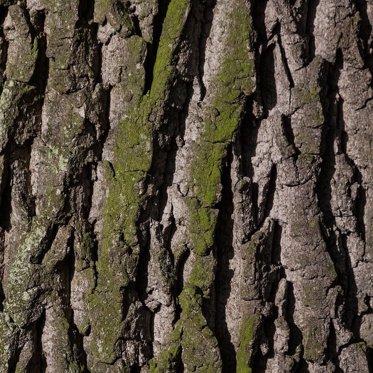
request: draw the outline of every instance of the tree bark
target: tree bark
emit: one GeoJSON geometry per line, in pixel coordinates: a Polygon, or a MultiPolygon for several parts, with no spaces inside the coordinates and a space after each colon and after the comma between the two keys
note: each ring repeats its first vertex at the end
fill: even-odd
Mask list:
{"type": "Polygon", "coordinates": [[[368,373],[373,371],[373,174],[372,170],[373,118],[373,0],[0,0],[0,373],[168,373],[288,373],[368,373]]]}

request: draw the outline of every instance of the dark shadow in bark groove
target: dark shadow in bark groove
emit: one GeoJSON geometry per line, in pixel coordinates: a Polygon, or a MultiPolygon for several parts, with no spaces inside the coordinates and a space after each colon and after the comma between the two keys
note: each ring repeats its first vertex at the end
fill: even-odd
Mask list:
{"type": "Polygon", "coordinates": [[[287,310],[286,319],[290,329],[289,344],[288,351],[289,355],[295,355],[298,346],[302,345],[303,336],[301,330],[297,326],[295,322],[293,317],[295,310],[295,302],[296,302],[294,294],[293,285],[291,282],[288,282],[287,301],[287,310]]]}
{"type": "Polygon", "coordinates": [[[355,4],[361,19],[359,31],[359,36],[363,43],[357,43],[360,50],[361,56],[367,65],[371,73],[372,78],[371,79],[371,86],[373,86],[373,52],[372,54],[373,41],[370,36],[372,32],[372,26],[369,19],[367,5],[368,1],[364,0],[354,0],[355,4]],[[361,50],[363,46],[365,49],[361,50]]]}
{"type": "MultiPolygon", "coordinates": [[[[241,156],[240,169],[240,173],[243,177],[247,177],[252,181],[254,174],[254,169],[252,163],[252,159],[256,154],[257,141],[259,128],[262,120],[256,118],[253,114],[253,110],[254,100],[253,96],[247,97],[247,102],[245,108],[245,114],[240,124],[238,137],[239,141],[239,144],[237,152],[241,156]]],[[[257,218],[258,214],[258,184],[250,182],[250,186],[251,190],[250,190],[252,202],[251,206],[252,210],[252,215],[257,218]]]]}
{"type": "Polygon", "coordinates": [[[140,373],[141,369],[140,366],[138,366],[137,364],[133,366],[131,366],[130,371],[130,373],[140,373]]]}
{"type": "Polygon", "coordinates": [[[78,9],[78,20],[75,26],[75,28],[83,27],[86,28],[90,28],[90,22],[93,18],[94,14],[94,4],[95,0],[79,0],[78,9]]]}
{"type": "Polygon", "coordinates": [[[19,331],[16,336],[13,339],[14,344],[17,345],[17,349],[14,351],[13,352],[8,361],[8,372],[6,373],[17,373],[16,371],[16,367],[19,360],[22,349],[23,346],[19,346],[19,331]]]}
{"type": "Polygon", "coordinates": [[[326,357],[328,361],[332,361],[335,366],[335,373],[343,373],[339,366],[338,351],[337,345],[336,343],[337,339],[336,338],[336,334],[333,322],[332,323],[332,319],[329,324],[329,336],[328,334],[327,342],[326,357]]]}
{"type": "Polygon", "coordinates": [[[45,320],[45,311],[39,319],[33,326],[34,346],[34,354],[31,361],[31,365],[29,368],[28,373],[45,373],[47,365],[45,357],[43,353],[42,338],[42,331],[44,330],[45,320]]]}
{"type": "Polygon", "coordinates": [[[38,51],[33,76],[31,77],[30,84],[38,88],[39,93],[42,98],[40,101],[40,117],[43,104],[45,92],[48,80],[49,70],[49,60],[47,56],[47,40],[46,35],[44,31],[45,25],[45,20],[46,16],[44,11],[37,11],[34,17],[34,22],[33,27],[30,28],[32,34],[33,40],[37,39],[38,51]]]}
{"type": "Polygon", "coordinates": [[[252,1],[252,9],[251,7],[252,14],[252,18],[253,26],[257,33],[257,40],[259,44],[262,44],[266,46],[267,40],[266,28],[265,21],[265,11],[267,6],[268,0],[256,0],[252,1]]]}
{"type": "Polygon", "coordinates": [[[269,111],[277,105],[277,100],[276,81],[274,77],[275,72],[274,61],[274,56],[275,44],[272,44],[263,52],[260,58],[260,64],[256,67],[259,68],[259,74],[257,74],[258,83],[257,83],[260,88],[260,93],[262,98],[262,102],[265,109],[267,116],[269,111]]]}
{"type": "MultiPolygon", "coordinates": [[[[199,37],[199,44],[197,49],[198,57],[198,78],[200,86],[201,91],[201,95],[200,100],[202,101],[204,98],[206,93],[206,89],[204,85],[203,79],[204,73],[204,64],[206,52],[206,43],[211,31],[213,18],[213,11],[216,4],[216,0],[207,0],[205,7],[204,6],[203,16],[201,20],[201,28],[202,26],[201,34],[199,37]]],[[[198,0],[195,2],[198,3],[198,0]]]]}
{"type": "Polygon", "coordinates": [[[369,372],[373,372],[373,348],[369,347],[368,347],[366,351],[367,360],[368,364],[368,368],[369,372]]]}
{"type": "MultiPolygon", "coordinates": [[[[294,373],[309,373],[308,367],[308,363],[305,360],[301,359],[300,361],[296,363],[295,368],[293,370],[294,373]]],[[[338,373],[336,372],[335,372],[333,373],[338,373]]]]}
{"type": "Polygon", "coordinates": [[[231,341],[231,336],[226,322],[227,316],[227,302],[231,292],[231,281],[233,277],[233,272],[229,267],[229,262],[234,256],[234,251],[232,246],[233,240],[233,221],[232,217],[233,211],[233,199],[231,175],[232,151],[232,144],[227,151],[227,156],[223,163],[221,183],[222,183],[222,197],[218,207],[219,211],[215,237],[217,266],[216,271],[215,289],[216,295],[216,305],[214,325],[215,332],[218,342],[223,365],[222,373],[228,373],[236,371],[236,356],[234,347],[231,341]]]}
{"type": "Polygon", "coordinates": [[[347,325],[353,333],[355,338],[359,338],[359,329],[360,318],[358,314],[357,285],[356,286],[355,278],[348,249],[347,242],[347,234],[340,234],[339,240],[340,242],[340,246],[344,249],[345,253],[345,263],[346,271],[345,275],[346,279],[345,282],[346,300],[345,298],[346,305],[345,316],[347,325]]]}
{"type": "Polygon", "coordinates": [[[283,115],[281,115],[281,126],[283,134],[285,137],[288,143],[292,148],[293,152],[292,156],[293,156],[295,162],[297,161],[299,156],[302,152],[297,148],[295,144],[294,137],[293,129],[291,123],[291,117],[283,115]]]}
{"type": "Polygon", "coordinates": [[[9,143],[4,152],[4,168],[3,173],[1,176],[0,202],[0,212],[1,210],[0,219],[0,225],[2,229],[9,232],[12,228],[11,223],[12,208],[11,203],[11,175],[9,153],[10,153],[9,148],[10,148],[9,143]]]}
{"type": "Polygon", "coordinates": [[[360,178],[360,182],[358,181],[360,185],[357,191],[357,195],[354,208],[354,212],[357,220],[357,229],[360,235],[360,237],[365,243],[366,237],[365,226],[364,217],[365,213],[366,197],[366,192],[364,188],[361,184],[361,176],[360,172],[356,169],[356,171],[360,174],[354,179],[359,180],[360,178]]]}
{"type": "Polygon", "coordinates": [[[281,24],[277,23],[274,33],[277,35],[277,44],[279,48],[281,57],[282,64],[289,83],[289,88],[294,88],[295,84],[292,75],[291,70],[289,66],[288,59],[286,55],[285,48],[283,47],[281,35],[281,24]]]}
{"type": "Polygon", "coordinates": [[[272,164],[271,171],[270,169],[269,181],[267,185],[264,189],[263,191],[263,195],[265,195],[263,214],[263,216],[262,217],[258,216],[257,223],[259,229],[264,223],[266,218],[269,217],[273,206],[274,198],[276,189],[277,173],[277,168],[276,164],[272,164]]]}
{"type": "MultiPolygon", "coordinates": [[[[273,221],[274,226],[273,233],[272,247],[271,254],[270,262],[274,265],[277,266],[281,266],[281,246],[282,228],[278,221],[273,221]]],[[[285,274],[283,268],[281,268],[281,275],[279,279],[280,281],[280,278],[285,278],[285,274]]],[[[274,302],[275,296],[276,294],[275,295],[274,293],[272,298],[274,302]]]]}
{"type": "Polygon", "coordinates": [[[153,23],[153,36],[152,43],[147,43],[147,53],[144,65],[145,72],[145,76],[144,93],[145,94],[150,90],[154,79],[153,75],[153,71],[155,63],[163,26],[170,0],[158,0],[158,13],[154,16],[153,23]]]}
{"type": "Polygon", "coordinates": [[[71,305],[71,284],[74,276],[75,270],[75,262],[76,260],[74,246],[74,236],[72,235],[69,240],[69,244],[71,248],[65,260],[65,265],[60,269],[66,268],[65,273],[66,280],[65,278],[66,288],[64,294],[65,298],[66,296],[64,310],[67,319],[69,323],[69,328],[68,333],[71,350],[74,355],[74,357],[80,365],[81,369],[83,369],[82,373],[88,373],[87,362],[87,355],[85,351],[84,346],[83,335],[80,334],[77,326],[74,321],[74,311],[71,305]]]}
{"type": "Polygon", "coordinates": [[[252,11],[253,26],[258,35],[256,40],[255,49],[255,63],[257,94],[257,98],[263,106],[265,112],[264,116],[267,117],[269,112],[277,103],[276,81],[274,76],[275,72],[274,63],[274,55],[275,43],[268,45],[265,21],[265,12],[268,0],[257,0],[253,2],[252,11]]]}
{"type": "Polygon", "coordinates": [[[309,63],[314,59],[315,55],[315,50],[314,23],[315,23],[317,6],[319,5],[320,0],[308,0],[308,8],[307,12],[306,25],[305,29],[309,39],[308,40],[308,50],[307,63],[309,63]]]}

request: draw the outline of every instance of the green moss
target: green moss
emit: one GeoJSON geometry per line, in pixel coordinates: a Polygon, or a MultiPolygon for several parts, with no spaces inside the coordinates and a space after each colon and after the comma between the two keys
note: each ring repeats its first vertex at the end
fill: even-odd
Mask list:
{"type": "MultiPolygon", "coordinates": [[[[32,40],[27,21],[24,12],[20,6],[16,5],[8,7],[9,14],[11,18],[17,34],[17,53],[10,53],[6,66],[6,74],[8,79],[13,79],[18,81],[29,82],[34,72],[37,55],[37,40],[32,40]]],[[[10,42],[9,48],[14,48],[14,42],[10,42]]]]}
{"type": "Polygon", "coordinates": [[[303,105],[309,104],[319,100],[320,88],[314,85],[306,85],[300,92],[299,94],[300,100],[303,105]]]}
{"type": "Polygon", "coordinates": [[[4,84],[0,99],[0,150],[7,144],[9,135],[16,129],[15,123],[18,117],[26,113],[29,113],[40,98],[37,94],[36,88],[25,83],[14,80],[8,79],[4,84]]]}
{"type": "Polygon", "coordinates": [[[309,217],[299,216],[298,219],[291,221],[291,225],[289,223],[290,233],[293,237],[308,237],[312,238],[320,235],[320,222],[318,216],[309,217]]]}
{"type": "Polygon", "coordinates": [[[231,23],[230,32],[226,44],[225,58],[213,83],[216,94],[212,100],[211,105],[204,118],[205,127],[199,143],[195,149],[195,158],[191,166],[192,183],[194,187],[194,197],[187,203],[191,211],[190,232],[194,250],[200,255],[206,255],[212,245],[217,216],[214,210],[215,205],[219,202],[221,189],[221,173],[222,163],[228,144],[232,141],[242,115],[244,101],[242,96],[251,94],[253,86],[252,80],[253,72],[253,64],[249,57],[249,41],[251,34],[251,16],[244,0],[237,0],[237,5],[230,15],[231,23]]]}
{"type": "Polygon", "coordinates": [[[168,81],[170,76],[174,75],[175,71],[173,60],[173,53],[179,41],[179,36],[181,35],[190,7],[190,0],[172,0],[169,5],[167,10],[167,14],[163,25],[162,34],[158,48],[156,61],[154,67],[153,75],[155,78],[151,90],[151,101],[156,102],[163,98],[166,93],[168,81]]]}
{"type": "Polygon", "coordinates": [[[264,225],[261,230],[258,231],[253,234],[250,240],[247,244],[246,246],[246,250],[248,255],[251,260],[254,259],[259,247],[263,244],[263,242],[270,234],[271,233],[267,230],[271,227],[267,225],[264,225]]]}
{"type": "Polygon", "coordinates": [[[207,256],[196,256],[195,262],[188,280],[188,284],[189,284],[198,288],[201,289],[204,295],[207,296],[212,283],[213,283],[215,275],[214,276],[215,271],[216,261],[211,254],[207,256]]]}
{"type": "Polygon", "coordinates": [[[29,284],[36,268],[30,261],[31,256],[39,251],[42,245],[42,241],[46,235],[49,226],[47,221],[44,220],[34,219],[32,223],[31,228],[24,236],[23,240],[17,252],[9,274],[8,285],[8,294],[4,305],[4,309],[12,318],[15,324],[21,327],[28,323],[29,312],[33,308],[29,305],[34,301],[36,287],[30,288],[29,284]]]}
{"type": "MultiPolygon", "coordinates": [[[[133,93],[133,110],[121,123],[114,151],[115,155],[115,181],[111,183],[106,208],[105,224],[108,228],[109,233],[113,229],[123,235],[126,245],[133,246],[137,244],[136,229],[136,223],[142,199],[142,184],[151,165],[152,157],[152,135],[153,125],[157,125],[162,113],[162,107],[166,98],[169,82],[174,74],[175,68],[172,64],[172,55],[177,43],[185,21],[186,12],[189,6],[189,1],[183,0],[172,0],[169,6],[163,28],[154,69],[154,82],[148,95],[141,98],[142,87],[133,93]]],[[[135,55],[144,53],[144,42],[134,36],[131,50],[136,51],[135,55]]],[[[144,71],[134,69],[130,83],[136,86],[143,80],[144,71]]]]}
{"type": "Polygon", "coordinates": [[[12,328],[9,324],[6,315],[2,312],[0,312],[0,372],[8,372],[9,368],[10,351],[10,347],[12,343],[11,337],[12,333],[12,328]]]}
{"type": "Polygon", "coordinates": [[[115,281],[111,281],[104,284],[103,285],[109,289],[112,289],[105,292],[97,291],[89,297],[88,307],[89,313],[91,316],[91,324],[94,335],[94,338],[91,344],[91,351],[93,356],[98,357],[103,361],[108,363],[112,363],[116,360],[115,348],[115,344],[122,332],[121,327],[122,317],[121,313],[122,301],[122,296],[120,289],[115,281]]]}
{"type": "MultiPolygon", "coordinates": [[[[316,361],[323,356],[324,348],[324,340],[322,337],[324,333],[323,330],[323,323],[321,319],[313,318],[307,318],[307,325],[302,329],[303,339],[303,345],[304,349],[303,356],[305,360],[312,361],[316,361]]],[[[316,301],[320,298],[315,298],[316,301]]]]}
{"type": "Polygon", "coordinates": [[[188,280],[179,298],[180,305],[182,309],[180,322],[182,327],[181,341],[183,362],[187,371],[195,371],[207,373],[220,372],[222,368],[217,341],[209,327],[202,312],[202,306],[203,296],[207,297],[214,279],[215,261],[212,255],[208,255],[214,241],[214,231],[217,219],[217,214],[214,208],[219,201],[221,189],[221,173],[222,163],[228,144],[232,141],[241,117],[244,103],[240,96],[251,94],[252,84],[253,67],[248,54],[248,47],[251,30],[249,11],[244,0],[237,0],[237,5],[229,16],[231,20],[230,34],[226,44],[226,56],[213,83],[216,93],[211,102],[211,106],[206,112],[204,119],[205,127],[200,140],[194,150],[195,157],[191,166],[191,173],[193,189],[193,195],[186,200],[190,213],[190,220],[189,233],[194,252],[197,254],[188,280]]]}
{"type": "Polygon", "coordinates": [[[125,31],[124,34],[128,36],[134,33],[135,27],[132,19],[127,9],[123,7],[118,7],[117,2],[110,0],[96,0],[94,10],[94,21],[102,25],[106,19],[116,30],[116,31],[120,30],[122,26],[125,28],[120,31],[125,31]]]}
{"type": "Polygon", "coordinates": [[[202,313],[202,293],[198,287],[187,284],[179,297],[179,300],[182,311],[181,318],[176,324],[169,341],[163,351],[149,363],[149,369],[151,373],[167,373],[176,369],[177,359],[181,352],[183,363],[189,372],[197,371],[201,373],[217,373],[221,371],[221,363],[217,341],[212,332],[207,325],[205,318],[202,313]]]}
{"type": "Polygon", "coordinates": [[[202,293],[196,286],[186,286],[179,297],[180,304],[182,309],[181,322],[183,328],[182,341],[182,359],[187,371],[191,372],[195,371],[207,373],[217,373],[221,371],[221,362],[217,340],[208,326],[205,318],[202,312],[202,293]]]}
{"type": "MultiPolygon", "coordinates": [[[[43,198],[38,205],[38,214],[27,222],[18,247],[14,255],[14,259],[9,273],[8,284],[8,292],[4,307],[13,320],[15,324],[21,327],[28,323],[35,314],[30,311],[36,309],[43,300],[44,294],[41,296],[36,285],[41,281],[42,271],[48,266],[37,264],[49,248],[46,238],[50,235],[52,226],[61,222],[61,212],[64,206],[66,197],[63,193],[62,180],[67,173],[74,155],[74,139],[81,131],[83,124],[83,120],[77,113],[72,113],[74,109],[72,105],[68,106],[62,104],[67,120],[61,126],[59,131],[54,133],[55,137],[44,136],[45,145],[41,149],[44,153],[40,155],[48,165],[48,172],[44,176],[42,188],[43,198]]],[[[15,95],[23,97],[33,89],[26,84],[8,80],[8,89],[15,91],[20,87],[20,91],[15,95]]],[[[13,113],[10,109],[2,113],[16,117],[17,112],[13,113]]],[[[56,117],[52,116],[52,122],[56,117]]]]}
{"type": "MultiPolygon", "coordinates": [[[[119,231],[123,234],[126,244],[132,246],[136,244],[136,223],[142,198],[141,185],[151,165],[152,157],[152,135],[153,125],[157,125],[162,115],[163,107],[169,87],[168,86],[175,72],[175,67],[172,63],[173,52],[177,45],[179,36],[184,25],[189,4],[189,0],[173,0],[169,5],[161,37],[154,69],[154,82],[148,95],[141,98],[142,87],[133,94],[133,110],[121,123],[115,147],[115,161],[114,165],[115,173],[115,180],[110,187],[105,220],[110,228],[117,226],[119,231]]],[[[144,42],[136,38],[130,38],[134,40],[134,44],[131,49],[136,51],[135,55],[143,52],[144,42]]],[[[143,70],[135,71],[131,75],[133,80],[129,82],[136,86],[144,79],[138,75],[144,75],[143,70]]]]}
{"type": "Polygon", "coordinates": [[[201,206],[199,200],[193,198],[187,199],[187,204],[190,211],[190,215],[191,223],[189,229],[189,233],[191,237],[193,244],[193,248],[195,252],[199,255],[203,256],[208,254],[209,248],[213,245],[214,239],[214,230],[217,220],[217,215],[215,211],[201,206]]]}
{"type": "Polygon", "coordinates": [[[94,245],[94,241],[89,230],[88,230],[86,226],[81,224],[80,221],[77,221],[76,224],[74,247],[76,255],[75,262],[76,270],[80,271],[90,266],[90,263],[94,261],[93,255],[94,245]]]}
{"type": "Polygon", "coordinates": [[[298,163],[299,165],[303,164],[305,168],[309,168],[311,163],[315,161],[315,155],[320,155],[320,143],[321,145],[320,129],[324,122],[324,118],[323,109],[320,100],[320,88],[312,82],[309,86],[307,85],[300,89],[294,90],[294,100],[296,107],[298,107],[302,114],[307,120],[304,125],[296,127],[294,133],[295,138],[294,141],[296,146],[301,152],[298,158],[298,163]]]}
{"type": "Polygon", "coordinates": [[[255,332],[256,327],[258,323],[259,318],[255,315],[251,315],[246,318],[243,322],[241,327],[239,344],[236,355],[237,366],[236,373],[252,373],[252,368],[250,364],[250,352],[253,339],[255,332]]]}
{"type": "Polygon", "coordinates": [[[90,303],[94,338],[92,344],[93,354],[98,360],[110,363],[114,356],[114,346],[121,333],[122,321],[121,317],[122,309],[122,293],[131,281],[135,281],[136,270],[139,250],[137,236],[137,221],[145,194],[142,189],[144,180],[151,166],[152,158],[152,138],[153,126],[159,125],[163,111],[163,106],[166,100],[170,82],[175,72],[175,68],[172,57],[185,22],[190,0],[171,0],[163,27],[154,70],[155,79],[150,91],[146,96],[142,97],[143,88],[139,83],[144,81],[144,70],[137,67],[146,49],[144,41],[137,37],[130,38],[131,50],[135,58],[127,68],[126,72],[128,77],[127,88],[132,94],[131,109],[123,119],[118,130],[114,152],[115,160],[113,164],[114,176],[108,181],[109,191],[104,210],[104,222],[102,246],[100,249],[97,267],[99,274],[99,281],[97,291],[92,295],[90,303]]]}
{"type": "Polygon", "coordinates": [[[170,371],[170,369],[177,359],[181,352],[182,325],[179,321],[175,326],[175,327],[166,346],[166,348],[160,352],[160,353],[157,357],[152,359],[149,363],[149,367],[150,373],[166,373],[170,371]]]}
{"type": "Polygon", "coordinates": [[[110,8],[110,0],[96,0],[94,4],[94,18],[95,22],[102,24],[105,20],[106,15],[108,12],[110,8]]]}

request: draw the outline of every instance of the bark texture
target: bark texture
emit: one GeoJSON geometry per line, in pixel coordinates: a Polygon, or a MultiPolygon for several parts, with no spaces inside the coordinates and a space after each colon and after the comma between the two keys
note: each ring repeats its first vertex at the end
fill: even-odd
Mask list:
{"type": "Polygon", "coordinates": [[[373,0],[0,0],[0,373],[265,373],[373,373],[373,174],[372,170],[373,118],[373,0]]]}

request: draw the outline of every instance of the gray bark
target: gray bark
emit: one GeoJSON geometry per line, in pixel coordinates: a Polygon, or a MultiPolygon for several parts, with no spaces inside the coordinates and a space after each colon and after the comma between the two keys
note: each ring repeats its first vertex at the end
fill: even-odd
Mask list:
{"type": "Polygon", "coordinates": [[[372,155],[373,133],[373,0],[0,0],[0,373],[112,373],[214,373],[307,373],[368,373],[373,371],[373,188],[372,155]]]}

